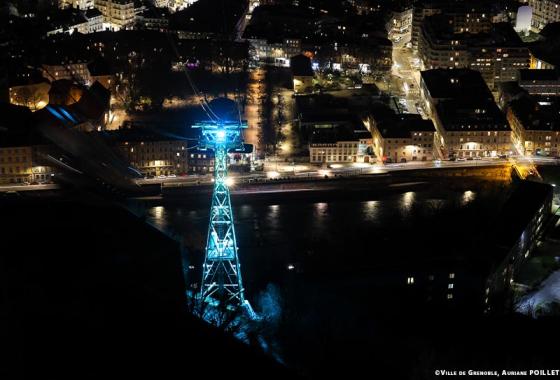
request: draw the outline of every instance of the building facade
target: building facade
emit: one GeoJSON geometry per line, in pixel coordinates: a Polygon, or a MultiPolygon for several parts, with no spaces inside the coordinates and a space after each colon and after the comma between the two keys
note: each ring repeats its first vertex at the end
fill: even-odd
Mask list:
{"type": "Polygon", "coordinates": [[[275,63],[282,65],[289,65],[289,58],[301,54],[301,40],[292,38],[283,39],[280,41],[269,41],[266,39],[253,38],[255,39],[248,39],[251,46],[252,54],[252,58],[257,61],[275,63]]]}
{"type": "Polygon", "coordinates": [[[5,185],[20,184],[43,183],[50,182],[51,177],[54,173],[54,168],[38,163],[37,157],[38,147],[32,146],[6,146],[0,148],[0,184],[5,185]]]}
{"type": "Polygon", "coordinates": [[[453,26],[453,20],[450,16],[442,15],[426,17],[421,29],[418,46],[418,53],[423,69],[448,68],[470,68],[480,72],[488,85],[493,89],[498,82],[517,80],[520,69],[526,69],[530,67],[530,53],[514,30],[511,24],[505,23],[491,24],[491,30],[481,27],[482,32],[476,33],[471,30],[473,24],[465,24],[471,27],[461,27],[457,32],[453,26]]]}
{"type": "Polygon", "coordinates": [[[521,70],[520,73],[518,82],[520,87],[527,91],[530,95],[556,96],[560,96],[560,75],[556,70],[548,69],[544,69],[540,70],[521,70]]]}
{"type": "Polygon", "coordinates": [[[340,140],[336,139],[317,139],[309,144],[309,150],[310,162],[315,164],[328,163],[366,163],[373,162],[373,157],[368,148],[370,148],[372,143],[372,138],[358,138],[356,139],[344,139],[340,140]]]}
{"type": "Polygon", "coordinates": [[[539,102],[537,98],[527,95],[511,101],[507,107],[506,115],[513,132],[513,136],[514,142],[520,153],[529,156],[552,156],[556,157],[560,155],[560,120],[558,116],[560,112],[560,102],[554,98],[548,99],[543,99],[539,102]]]}
{"type": "Polygon", "coordinates": [[[531,26],[532,30],[537,32],[543,29],[547,24],[560,21],[560,0],[528,0],[528,4],[532,9],[532,13],[531,26]]]}
{"type": "Polygon", "coordinates": [[[176,175],[181,175],[187,173],[187,164],[186,153],[183,141],[142,141],[140,142],[125,142],[121,147],[131,165],[138,169],[144,175],[148,177],[176,175]]]}
{"type": "Polygon", "coordinates": [[[491,93],[479,72],[473,70],[463,69],[448,70],[436,69],[421,72],[421,94],[437,131],[436,143],[440,150],[443,157],[448,158],[473,159],[479,157],[488,157],[507,156],[518,153],[514,146],[512,131],[505,117],[497,106],[491,93]]]}
{"type": "Polygon", "coordinates": [[[104,22],[108,24],[112,30],[129,29],[133,27],[135,22],[135,5],[133,0],[95,0],[95,7],[103,14],[104,22]]]}
{"type": "Polygon", "coordinates": [[[90,9],[94,7],[94,0],[60,0],[59,4],[61,8],[67,8],[69,7],[84,10],[90,9]]]}
{"type": "Polygon", "coordinates": [[[44,77],[51,82],[63,79],[74,81],[80,84],[87,85],[91,84],[91,76],[89,71],[87,62],[83,61],[74,62],[70,61],[68,62],[63,62],[59,64],[43,64],[41,68],[44,77]]]}
{"type": "Polygon", "coordinates": [[[395,115],[395,117],[383,120],[377,120],[371,116],[369,124],[372,135],[372,147],[378,162],[383,163],[392,163],[416,161],[430,161],[438,157],[435,147],[436,132],[433,123],[429,120],[424,120],[418,115],[395,115]]]}

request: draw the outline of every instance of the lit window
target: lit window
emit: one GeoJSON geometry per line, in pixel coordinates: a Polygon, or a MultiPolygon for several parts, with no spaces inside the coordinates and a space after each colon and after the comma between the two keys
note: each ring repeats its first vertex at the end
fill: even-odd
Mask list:
{"type": "Polygon", "coordinates": [[[454,279],[455,277],[455,273],[449,273],[449,277],[450,279],[454,279]]]}
{"type": "Polygon", "coordinates": [[[410,284],[414,284],[414,277],[408,277],[407,280],[407,284],[412,285],[410,284]]]}
{"type": "Polygon", "coordinates": [[[453,289],[454,288],[454,284],[453,283],[449,283],[448,285],[448,289],[453,289]]]}

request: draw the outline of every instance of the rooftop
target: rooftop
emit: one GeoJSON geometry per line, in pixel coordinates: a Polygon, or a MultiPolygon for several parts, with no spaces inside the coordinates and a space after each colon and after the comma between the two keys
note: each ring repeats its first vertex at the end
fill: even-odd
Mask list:
{"type": "Polygon", "coordinates": [[[462,32],[458,33],[455,29],[453,20],[453,16],[444,14],[436,14],[425,18],[424,25],[424,29],[433,41],[442,44],[449,45],[450,40],[458,41],[458,45],[464,48],[481,47],[487,46],[490,47],[523,47],[523,42],[510,23],[491,23],[489,31],[476,33],[462,32]]]}
{"type": "Polygon", "coordinates": [[[493,101],[493,96],[481,75],[478,71],[467,69],[434,69],[421,72],[421,78],[429,92],[430,96],[434,99],[476,99],[488,101],[493,101]]]}
{"type": "Polygon", "coordinates": [[[436,104],[436,109],[438,116],[442,123],[443,127],[446,131],[509,131],[510,127],[504,115],[493,101],[484,103],[477,100],[470,101],[452,100],[446,100],[436,104]]]}
{"type": "Polygon", "coordinates": [[[532,69],[520,69],[519,72],[519,82],[542,81],[556,81],[556,82],[560,81],[560,77],[559,73],[555,70],[551,69],[538,69],[540,70],[532,69]]]}
{"type": "Polygon", "coordinates": [[[537,98],[532,96],[526,95],[513,100],[510,103],[510,109],[520,121],[526,130],[541,130],[560,131],[560,100],[553,98],[545,99],[549,101],[541,101],[537,98]]]}
{"type": "Polygon", "coordinates": [[[387,138],[411,138],[411,132],[435,132],[435,128],[433,122],[430,120],[424,120],[420,115],[408,114],[403,114],[401,115],[395,115],[395,117],[390,119],[386,119],[377,124],[377,128],[382,137],[387,138]]]}
{"type": "Polygon", "coordinates": [[[318,130],[314,130],[310,138],[310,145],[319,144],[334,144],[340,141],[358,141],[365,138],[371,138],[371,134],[369,134],[366,130],[367,134],[360,131],[355,131],[350,128],[343,127],[339,127],[335,128],[318,130]]]}

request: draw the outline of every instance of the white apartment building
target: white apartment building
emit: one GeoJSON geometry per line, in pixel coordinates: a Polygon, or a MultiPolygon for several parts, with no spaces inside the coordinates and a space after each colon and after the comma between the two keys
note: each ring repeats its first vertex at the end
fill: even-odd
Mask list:
{"type": "Polygon", "coordinates": [[[135,8],[133,0],[95,0],[95,7],[103,14],[104,22],[108,25],[110,29],[117,30],[130,28],[134,25],[135,19],[135,8]]]}
{"type": "Polygon", "coordinates": [[[534,31],[539,31],[543,29],[547,24],[560,21],[560,0],[528,0],[528,5],[532,8],[532,12],[531,27],[534,31]]]}

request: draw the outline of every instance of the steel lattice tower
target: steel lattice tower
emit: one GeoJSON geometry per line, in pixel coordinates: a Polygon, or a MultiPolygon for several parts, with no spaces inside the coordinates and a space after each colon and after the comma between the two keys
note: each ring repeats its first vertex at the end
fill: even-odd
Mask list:
{"type": "Polygon", "coordinates": [[[200,298],[204,303],[213,300],[223,302],[229,306],[237,307],[245,305],[244,292],[239,262],[237,252],[237,246],[227,173],[227,164],[228,150],[243,150],[242,129],[247,128],[246,123],[221,122],[215,123],[197,123],[193,127],[202,129],[199,144],[202,149],[211,149],[215,152],[214,165],[214,182],[207,241],[202,277],[200,298]]]}

